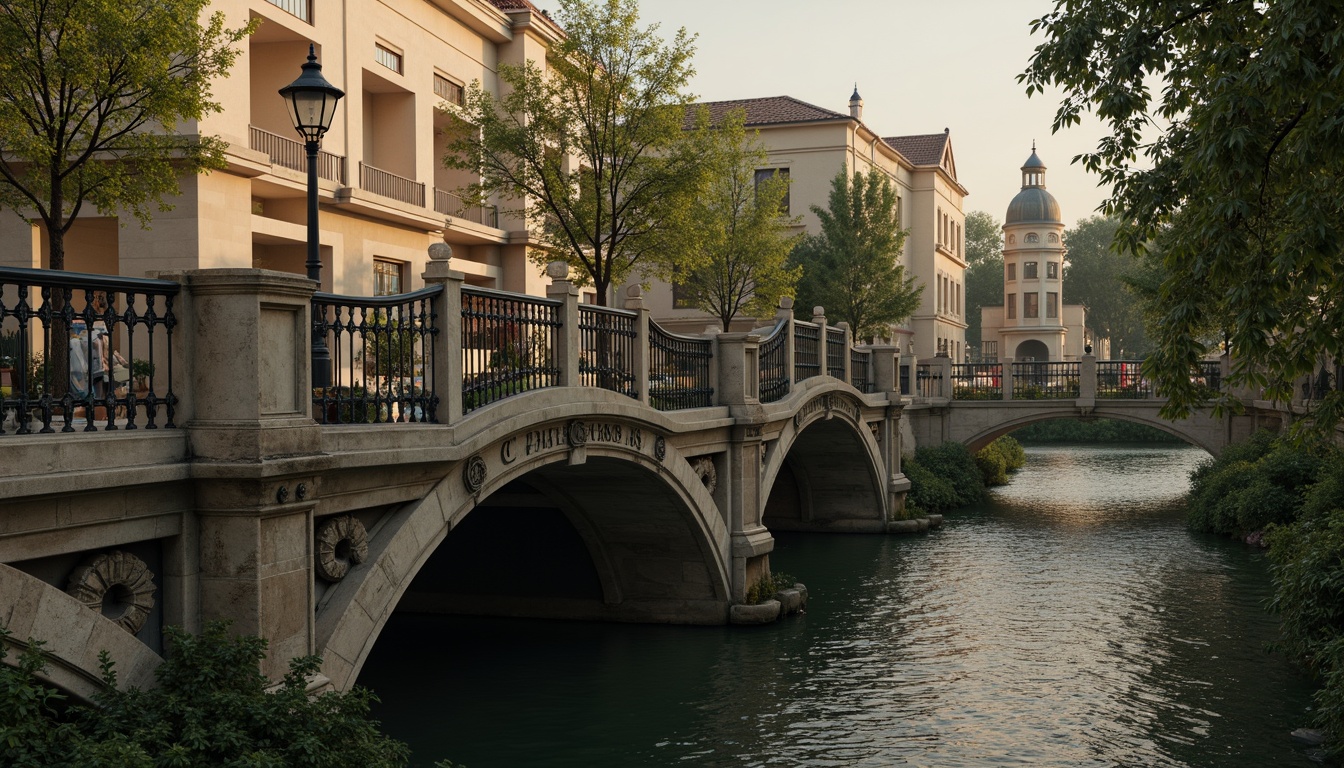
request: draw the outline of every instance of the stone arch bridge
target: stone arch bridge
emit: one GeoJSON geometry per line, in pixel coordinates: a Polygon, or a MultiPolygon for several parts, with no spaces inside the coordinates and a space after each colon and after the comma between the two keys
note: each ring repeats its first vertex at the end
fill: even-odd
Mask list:
{"type": "MultiPolygon", "coordinates": [[[[288,274],[256,270],[205,270],[140,279],[0,268],[0,329],[10,345],[0,375],[0,627],[47,641],[52,680],[79,696],[97,689],[98,651],[111,651],[125,685],[149,685],[166,623],[195,629],[216,618],[269,640],[264,672],[276,678],[296,655],[319,653],[327,683],[340,690],[352,685],[387,619],[397,610],[707,624],[727,623],[753,582],[768,574],[774,530],[885,532],[910,486],[899,468],[903,444],[954,438],[975,445],[1046,414],[1105,415],[1112,406],[1079,398],[1022,405],[999,382],[999,402],[960,400],[954,377],[968,374],[943,359],[922,367],[890,346],[854,345],[846,327],[794,320],[789,306],[759,332],[682,337],[651,324],[637,294],[621,310],[586,306],[562,273],[543,298],[476,289],[436,257],[419,292],[375,298],[314,294],[314,283],[288,274]],[[59,387],[42,352],[63,354],[89,378],[59,387]]],[[[1218,449],[1216,422],[1183,434],[1209,451],[1218,449]]],[[[1115,411],[1148,420],[1152,402],[1115,411]]]]}

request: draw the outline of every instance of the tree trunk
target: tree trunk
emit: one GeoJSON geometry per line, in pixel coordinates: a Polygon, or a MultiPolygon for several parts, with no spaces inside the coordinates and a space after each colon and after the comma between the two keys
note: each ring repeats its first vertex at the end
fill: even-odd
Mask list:
{"type": "MultiPolygon", "coordinates": [[[[63,313],[66,305],[64,290],[54,287],[51,296],[50,340],[44,353],[48,374],[46,385],[53,400],[60,400],[69,390],[70,362],[69,357],[69,346],[70,330],[63,313]]],[[[49,267],[53,270],[65,270],[64,229],[57,223],[45,221],[49,243],[49,267]]]]}

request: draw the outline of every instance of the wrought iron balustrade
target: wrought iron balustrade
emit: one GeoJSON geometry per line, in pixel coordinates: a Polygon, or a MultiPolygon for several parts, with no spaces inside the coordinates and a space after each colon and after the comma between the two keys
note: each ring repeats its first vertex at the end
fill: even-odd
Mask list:
{"type": "Polygon", "coordinates": [[[861,392],[868,393],[872,392],[871,369],[872,352],[868,350],[851,349],[850,353],[851,365],[851,385],[861,392]]]}
{"type": "Polygon", "coordinates": [[[943,376],[941,367],[929,364],[916,364],[916,373],[915,390],[918,397],[930,398],[943,396],[943,376]]]}
{"type": "MultiPolygon", "coordinates": [[[[306,173],[306,149],[303,143],[292,139],[280,136],[255,126],[249,126],[249,144],[251,149],[267,154],[273,164],[306,173]]],[[[346,185],[346,158],[320,149],[318,155],[318,176],[342,184],[346,185]]]]}
{"type": "Polygon", "coordinates": [[[415,181],[361,162],[360,167],[360,188],[372,193],[421,207],[425,206],[425,184],[415,181]]]}
{"type": "Polygon", "coordinates": [[[783,398],[789,391],[787,356],[789,338],[787,321],[783,321],[764,339],[759,343],[758,352],[759,400],[763,403],[775,402],[783,398]]]}
{"type": "Polygon", "coordinates": [[[558,385],[560,374],[557,351],[557,335],[561,325],[562,301],[465,286],[462,290],[462,324],[461,353],[463,357],[462,403],[464,413],[529,390],[558,385]]]}
{"type": "Polygon", "coordinates": [[[579,305],[578,310],[578,324],[580,339],[579,378],[581,385],[606,389],[633,397],[640,396],[635,387],[636,375],[633,369],[635,339],[638,335],[636,328],[636,314],[626,310],[590,305],[579,305]]]}
{"type": "Polygon", "coordinates": [[[1097,399],[1145,399],[1153,397],[1153,385],[1141,374],[1142,361],[1107,360],[1096,362],[1097,372],[1096,395],[1097,399]]]}
{"type": "Polygon", "coordinates": [[[434,378],[434,338],[440,333],[432,300],[444,291],[442,286],[434,286],[414,292],[380,297],[356,297],[316,292],[312,301],[312,319],[315,332],[327,335],[332,359],[331,387],[314,389],[312,400],[315,420],[326,424],[420,422],[437,423],[439,399],[434,378]]]}
{"type": "Polygon", "coordinates": [[[649,402],[656,410],[667,411],[711,406],[714,391],[710,378],[710,363],[713,357],[713,345],[710,340],[672,334],[651,321],[649,327],[649,402]]]}
{"type": "Polygon", "coordinates": [[[911,383],[911,373],[909,364],[899,364],[899,385],[900,393],[905,396],[909,396],[912,394],[911,383]]]}
{"type": "Polygon", "coordinates": [[[173,302],[181,287],[175,282],[61,271],[0,267],[0,434],[61,433],[173,428],[177,398],[174,388],[173,333],[177,323],[173,302]]]}
{"type": "Polygon", "coordinates": [[[490,205],[485,206],[475,205],[470,205],[460,196],[436,187],[434,191],[434,211],[452,217],[464,219],[475,223],[498,228],[498,210],[496,206],[490,205]]]}
{"type": "Polygon", "coordinates": [[[998,363],[968,363],[966,364],[953,364],[951,368],[952,390],[952,400],[1002,400],[1002,365],[998,363]]]}
{"type": "MultiPolygon", "coordinates": [[[[1220,360],[1206,360],[1200,362],[1200,379],[1204,385],[1215,392],[1221,390],[1221,386],[1222,364],[1220,360]]],[[[1328,391],[1330,387],[1327,379],[1325,386],[1317,388],[1323,391],[1328,391]]],[[[1328,380],[1328,372],[1326,375],[1328,380]]]]}
{"type": "Polygon", "coordinates": [[[794,381],[802,381],[813,376],[821,375],[821,364],[819,346],[822,330],[815,324],[802,321],[794,321],[794,381]]]}
{"type": "Polygon", "coordinates": [[[1080,365],[1076,362],[1013,362],[1013,400],[1072,399],[1080,397],[1080,365]]]}
{"type": "Polygon", "coordinates": [[[827,327],[825,331],[826,343],[826,364],[827,374],[832,377],[844,379],[844,371],[846,348],[845,333],[843,329],[827,327]]]}

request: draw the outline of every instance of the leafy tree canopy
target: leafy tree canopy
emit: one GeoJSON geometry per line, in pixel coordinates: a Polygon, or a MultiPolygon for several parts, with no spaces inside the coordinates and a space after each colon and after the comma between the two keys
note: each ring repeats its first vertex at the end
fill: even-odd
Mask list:
{"type": "Polygon", "coordinates": [[[744,312],[756,317],[771,315],[780,297],[792,294],[802,269],[788,265],[790,253],[798,238],[789,231],[801,218],[789,218],[781,213],[788,191],[789,179],[781,174],[759,175],[756,170],[767,162],[766,152],[744,128],[745,113],[735,109],[714,129],[708,159],[710,171],[706,190],[693,203],[690,214],[695,262],[679,281],[681,292],[694,305],[717,318],[726,332],[737,315],[744,312]]]}
{"type": "Polygon", "coordinates": [[[224,143],[217,138],[177,135],[174,130],[179,122],[199,119],[220,108],[211,98],[210,82],[227,73],[238,52],[234,47],[251,29],[226,30],[222,11],[200,22],[209,0],[2,0],[0,6],[0,119],[0,204],[28,217],[35,210],[50,236],[51,269],[64,269],[64,237],[87,204],[106,215],[127,211],[147,225],[154,202],[162,210],[170,207],[162,199],[178,192],[177,175],[222,167],[224,143]]]}
{"type": "Polygon", "coordinates": [[[896,192],[888,178],[873,168],[866,175],[856,171],[851,178],[843,166],[833,179],[826,210],[814,205],[811,210],[821,221],[821,233],[806,236],[795,249],[790,259],[804,270],[798,285],[798,310],[809,320],[813,306],[824,306],[829,321],[848,322],[856,338],[889,337],[890,327],[908,318],[918,306],[923,287],[916,284],[915,277],[906,277],[900,257],[907,232],[899,227],[896,192]]]}
{"type": "Polygon", "coordinates": [[[1068,250],[1064,274],[1065,294],[1069,302],[1085,305],[1087,326],[1100,337],[1111,339],[1111,357],[1118,359],[1140,358],[1147,354],[1150,345],[1144,329],[1143,307],[1130,287],[1130,276],[1137,273],[1139,265],[1135,257],[1120,252],[1112,247],[1120,222],[1110,218],[1094,216],[1081,220],[1064,234],[1064,242],[1068,250]]]}
{"type": "Polygon", "coordinates": [[[982,344],[983,333],[980,308],[987,306],[1002,306],[1004,293],[1004,265],[1002,253],[1002,225],[989,213],[982,211],[972,211],[966,215],[965,224],[966,250],[968,265],[965,276],[965,299],[967,327],[966,334],[967,345],[970,349],[979,350],[982,344]]]}
{"type": "Polygon", "coordinates": [[[972,211],[965,215],[965,251],[968,264],[975,264],[989,259],[1002,258],[1002,247],[1003,243],[1002,224],[992,214],[982,211],[972,211]]]}
{"type": "Polygon", "coordinates": [[[534,62],[498,66],[503,95],[486,92],[477,81],[467,88],[462,118],[451,133],[446,165],[482,174],[467,192],[478,199],[496,193],[520,203],[532,234],[543,246],[531,254],[538,265],[561,258],[580,271],[580,281],[597,287],[598,302],[606,304],[609,287],[622,282],[637,263],[645,273],[669,277],[682,241],[678,234],[692,200],[704,181],[705,131],[684,131],[694,37],[679,29],[669,44],[656,35],[657,25],[640,28],[637,0],[562,0],[556,17],[567,36],[548,51],[545,72],[534,62]]]}
{"type": "MultiPolygon", "coordinates": [[[[1094,112],[1111,129],[1093,151],[1075,158],[1114,189],[1103,210],[1121,221],[1117,241],[1126,252],[1139,252],[1152,242],[1161,248],[1160,314],[1152,334],[1157,348],[1146,369],[1170,399],[1167,415],[1185,416],[1204,394],[1188,372],[1213,349],[1203,330],[1220,326],[1234,353],[1233,382],[1264,388],[1271,397],[1287,399],[1293,378],[1311,372],[1324,354],[1339,358],[1344,351],[1344,257],[1344,119],[1344,17],[1336,0],[1184,0],[1059,0],[1052,11],[1032,24],[1044,37],[1021,78],[1029,94],[1056,85],[1065,92],[1055,119],[1055,129],[1078,123],[1083,112],[1094,112]]],[[[1317,413],[1316,424],[1332,425],[1341,420],[1344,394],[1332,393],[1317,413]]]]}

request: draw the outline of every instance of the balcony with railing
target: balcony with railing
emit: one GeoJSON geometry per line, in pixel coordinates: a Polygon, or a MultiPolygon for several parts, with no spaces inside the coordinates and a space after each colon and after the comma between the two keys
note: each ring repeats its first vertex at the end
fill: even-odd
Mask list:
{"type": "Polygon", "coordinates": [[[359,185],[361,189],[385,197],[421,207],[425,207],[425,184],[400,176],[365,163],[359,162],[359,185]]]}
{"type": "MultiPolygon", "coordinates": [[[[301,172],[306,172],[307,166],[305,145],[299,141],[284,137],[254,126],[249,126],[249,145],[251,149],[264,153],[268,156],[273,164],[301,172]]],[[[346,158],[320,149],[318,155],[318,176],[343,185],[347,184],[346,158]]]]}
{"type": "Polygon", "coordinates": [[[496,206],[490,205],[483,206],[470,204],[458,195],[436,187],[434,191],[434,211],[452,217],[491,227],[498,228],[498,210],[496,206]]]}

